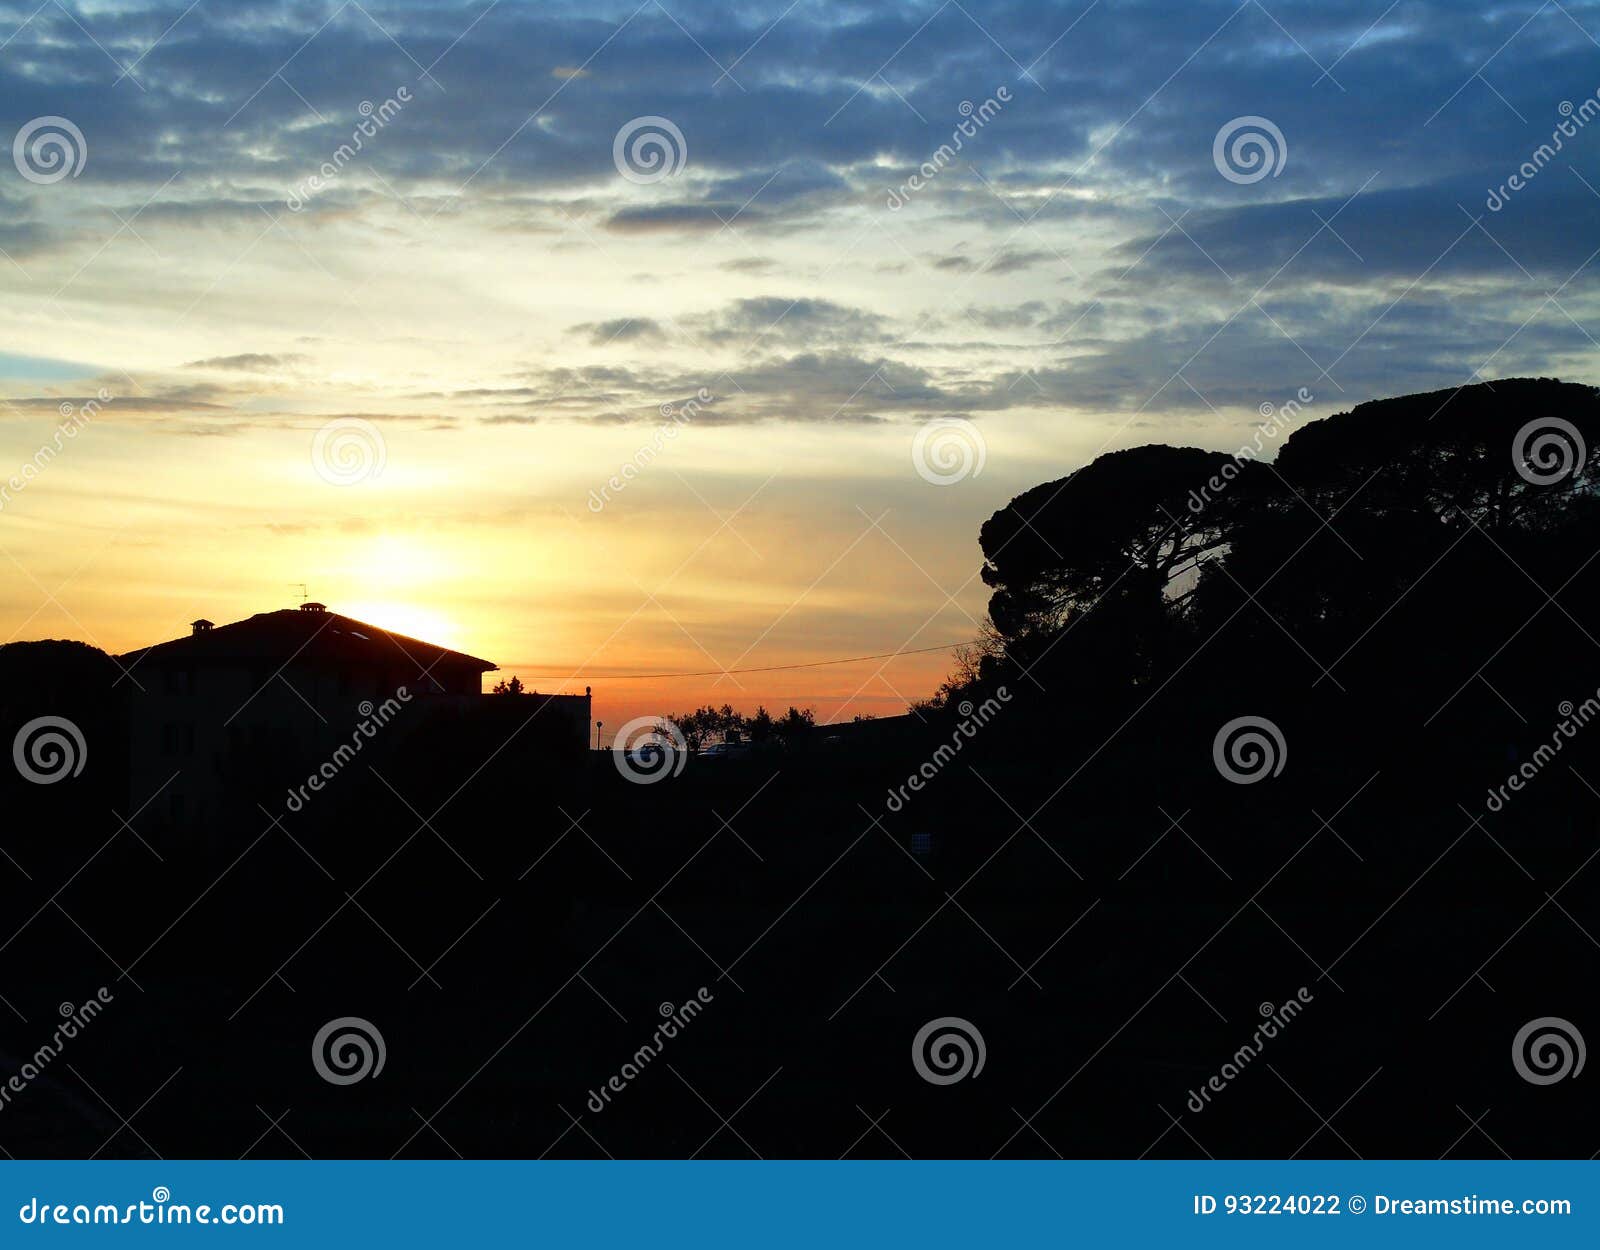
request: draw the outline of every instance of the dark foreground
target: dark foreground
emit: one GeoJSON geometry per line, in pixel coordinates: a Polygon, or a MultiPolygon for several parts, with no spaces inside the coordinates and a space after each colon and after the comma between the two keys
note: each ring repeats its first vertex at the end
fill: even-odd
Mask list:
{"type": "Polygon", "coordinates": [[[1041,809],[1089,751],[1007,729],[1006,709],[973,737],[912,804],[887,812],[886,794],[928,756],[926,744],[688,766],[681,778],[632,785],[600,754],[589,787],[551,803],[527,777],[482,777],[424,823],[453,786],[410,785],[405,799],[357,779],[336,813],[217,830],[202,846],[122,828],[112,815],[9,831],[1,1036],[10,1071],[50,1039],[63,1003],[82,1004],[104,986],[113,1000],[0,1111],[0,1145],[11,1155],[189,1156],[1048,1156],[1588,1156],[1596,1148],[1593,1079],[1530,1084],[1512,1064],[1512,1039],[1529,1020],[1557,1015],[1595,1034],[1596,914],[1594,744],[1576,742],[1500,815],[1482,810],[1486,780],[1509,770],[1489,750],[1459,758],[1375,729],[1359,766],[1319,756],[1317,729],[1285,721],[1292,752],[1282,777],[1240,787],[1219,778],[1202,728],[1178,726],[1155,758],[1112,742],[1041,809]],[[371,1022],[386,1046],[382,1072],[346,1086],[324,1081],[313,1062],[313,1037],[343,1016],[371,1022]],[[951,1085],[929,1083],[913,1063],[913,1037],[940,1017],[960,1017],[983,1037],[985,1066],[951,1085]],[[704,1007],[603,1102],[597,1094],[653,1038],[667,1008],[698,997],[704,1007]],[[1302,1008],[1234,1070],[1267,1010],[1298,998],[1302,1008]]]}

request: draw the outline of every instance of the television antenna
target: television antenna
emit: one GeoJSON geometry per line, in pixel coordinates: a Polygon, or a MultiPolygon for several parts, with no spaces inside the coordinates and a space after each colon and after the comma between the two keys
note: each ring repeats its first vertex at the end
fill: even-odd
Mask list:
{"type": "Polygon", "coordinates": [[[293,588],[298,587],[302,603],[308,601],[309,597],[307,583],[288,583],[293,588]]]}

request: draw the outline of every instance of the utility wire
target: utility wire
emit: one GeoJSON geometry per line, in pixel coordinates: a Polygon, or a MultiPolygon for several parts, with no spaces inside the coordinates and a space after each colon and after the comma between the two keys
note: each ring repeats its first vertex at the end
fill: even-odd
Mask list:
{"type": "MultiPolygon", "coordinates": [[[[693,672],[665,672],[642,674],[608,675],[562,674],[527,674],[531,679],[571,681],[587,675],[590,681],[619,681],[674,678],[711,677],[736,674],[785,671],[846,664],[954,649],[958,647],[978,644],[982,640],[965,640],[954,643],[861,656],[793,664],[751,667],[693,672]]],[[[519,676],[524,675],[512,665],[511,670],[519,676]]]]}

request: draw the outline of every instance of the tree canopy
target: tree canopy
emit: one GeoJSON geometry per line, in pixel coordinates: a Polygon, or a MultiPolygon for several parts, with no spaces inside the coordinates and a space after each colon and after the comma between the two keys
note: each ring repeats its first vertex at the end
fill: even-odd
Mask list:
{"type": "Polygon", "coordinates": [[[1079,471],[1024,492],[983,525],[979,539],[986,559],[982,579],[995,590],[990,611],[996,627],[1006,637],[1057,628],[1074,613],[1085,612],[1104,601],[1153,605],[1228,543],[1243,500],[1260,493],[1263,467],[1216,451],[1151,445],[1105,454],[1079,471]]]}
{"type": "Polygon", "coordinates": [[[1584,570],[1600,536],[1594,486],[1600,479],[1600,399],[1593,387],[1549,379],[1514,379],[1367,403],[1294,429],[1272,464],[1218,452],[1154,445],[1107,453],[1068,475],[1025,491],[991,516],[979,532],[993,633],[983,663],[952,679],[958,688],[1003,671],[1057,674],[1070,688],[1136,686],[1167,680],[1204,645],[1214,661],[1249,647],[1305,653],[1326,674],[1352,652],[1392,671],[1443,645],[1470,651],[1475,632],[1489,637],[1516,603],[1489,590],[1506,579],[1532,578],[1547,593],[1584,570]],[[1367,637],[1386,617],[1395,628],[1379,641],[1367,637]]]}

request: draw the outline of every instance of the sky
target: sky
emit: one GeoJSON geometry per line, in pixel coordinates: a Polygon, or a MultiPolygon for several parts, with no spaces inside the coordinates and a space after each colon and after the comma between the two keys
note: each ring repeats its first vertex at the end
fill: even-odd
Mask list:
{"type": "Polygon", "coordinates": [[[951,661],[933,647],[977,637],[986,604],[978,526],[1015,495],[1113,450],[1157,441],[1229,451],[1368,399],[1528,374],[1595,382],[1600,351],[1600,4],[1405,0],[1134,3],[751,2],[74,3],[28,0],[0,11],[0,639],[81,638],[115,653],[312,597],[343,613],[485,657],[542,691],[590,686],[607,721],[716,703],[816,706],[820,720],[896,713],[933,690],[951,661]],[[891,661],[730,674],[906,650],[891,661]]]}

